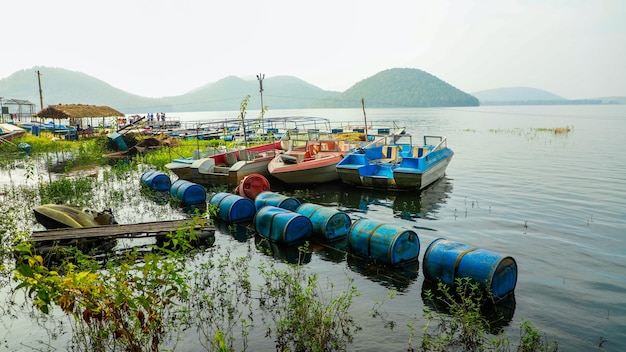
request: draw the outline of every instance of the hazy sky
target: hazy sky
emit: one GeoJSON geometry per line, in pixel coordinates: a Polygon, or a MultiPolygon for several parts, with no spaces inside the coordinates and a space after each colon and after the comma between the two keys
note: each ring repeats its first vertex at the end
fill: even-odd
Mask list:
{"type": "Polygon", "coordinates": [[[251,78],[261,72],[267,76],[292,75],[327,90],[343,91],[359,81],[388,68],[419,68],[466,92],[505,87],[524,86],[542,89],[570,99],[618,95],[626,97],[626,0],[374,0],[342,1],[246,0],[224,1],[192,0],[18,0],[3,2],[0,23],[3,40],[0,49],[0,78],[5,78],[17,71],[38,66],[58,67],[85,73],[131,93],[153,97],[178,95],[228,76],[251,78]]]}

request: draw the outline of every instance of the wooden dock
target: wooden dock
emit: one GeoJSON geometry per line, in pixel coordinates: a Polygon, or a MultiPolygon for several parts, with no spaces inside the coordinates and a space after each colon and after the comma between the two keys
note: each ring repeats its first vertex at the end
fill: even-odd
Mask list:
{"type": "Polygon", "coordinates": [[[108,240],[124,238],[162,237],[181,228],[187,228],[192,225],[194,230],[201,231],[205,236],[209,234],[213,235],[215,231],[214,227],[206,222],[204,227],[190,219],[184,219],[182,220],[174,220],[129,224],[119,224],[82,228],[70,228],[56,229],[41,231],[33,231],[31,239],[35,244],[68,242],[86,240],[108,240]]]}

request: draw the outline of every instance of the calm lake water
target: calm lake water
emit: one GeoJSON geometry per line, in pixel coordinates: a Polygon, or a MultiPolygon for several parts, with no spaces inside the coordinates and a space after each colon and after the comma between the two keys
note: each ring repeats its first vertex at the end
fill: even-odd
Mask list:
{"type": "MultiPolygon", "coordinates": [[[[356,189],[337,183],[312,187],[301,193],[303,200],[332,206],[348,212],[353,219],[366,218],[381,220],[417,230],[421,244],[420,265],[426,248],[434,239],[443,238],[473,245],[515,258],[518,266],[518,279],[513,303],[508,306],[503,329],[513,341],[517,341],[521,320],[529,321],[559,343],[560,351],[598,350],[623,351],[626,346],[626,152],[626,105],[600,106],[516,106],[432,109],[368,109],[368,121],[393,121],[404,126],[414,135],[446,135],[455,154],[445,178],[422,192],[387,193],[356,189]],[[570,126],[570,133],[558,134],[540,130],[570,126]]],[[[311,256],[306,269],[335,282],[344,282],[346,275],[352,277],[361,295],[353,304],[353,314],[364,329],[357,334],[349,351],[406,351],[409,337],[408,322],[415,322],[419,333],[426,320],[422,317],[423,290],[429,288],[420,269],[411,273],[387,273],[330,248],[322,248],[311,256]],[[392,288],[398,291],[396,297],[383,305],[387,320],[397,322],[394,329],[385,328],[382,321],[370,318],[375,299],[382,299],[392,288]]],[[[342,121],[363,119],[361,109],[269,111],[266,116],[320,116],[342,121]]],[[[28,320],[11,320],[1,317],[6,333],[0,333],[0,340],[10,340],[15,337],[33,339],[33,332],[23,333],[28,320]]],[[[153,220],[150,209],[140,214],[120,208],[120,223],[153,220]]],[[[236,113],[172,113],[187,121],[212,118],[236,117],[236,113]]],[[[236,244],[239,240],[223,226],[216,236],[216,245],[236,244]]],[[[178,344],[177,350],[195,350],[197,336],[191,334],[178,344]]],[[[273,350],[272,341],[256,343],[254,350],[273,350]]],[[[7,173],[0,173],[0,187],[8,182],[7,173]]],[[[0,345],[18,349],[19,344],[14,341],[0,345]]]]}

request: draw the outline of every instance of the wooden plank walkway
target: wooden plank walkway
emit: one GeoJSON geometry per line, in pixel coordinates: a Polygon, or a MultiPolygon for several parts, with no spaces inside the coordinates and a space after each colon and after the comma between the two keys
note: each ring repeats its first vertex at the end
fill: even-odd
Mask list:
{"type": "Polygon", "coordinates": [[[56,229],[41,231],[33,231],[31,241],[37,243],[48,242],[97,239],[136,238],[141,237],[160,236],[164,236],[170,232],[174,232],[178,229],[194,224],[194,229],[214,234],[215,230],[214,226],[207,223],[206,222],[204,228],[190,219],[183,219],[181,220],[174,220],[129,224],[118,224],[84,228],[72,228],[56,229]]]}

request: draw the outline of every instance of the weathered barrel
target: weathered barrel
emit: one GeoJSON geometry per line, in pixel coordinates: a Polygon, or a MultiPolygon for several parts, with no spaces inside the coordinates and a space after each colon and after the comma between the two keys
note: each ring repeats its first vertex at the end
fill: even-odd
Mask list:
{"type": "Polygon", "coordinates": [[[236,188],[239,195],[255,200],[260,193],[265,192],[270,190],[270,186],[269,182],[263,175],[259,174],[251,174],[244,177],[236,188]]]}
{"type": "Polygon", "coordinates": [[[140,180],[142,185],[146,186],[155,191],[165,192],[169,190],[171,186],[171,180],[169,176],[159,171],[150,170],[143,173],[140,180]]]}
{"type": "Polygon", "coordinates": [[[107,135],[107,137],[112,140],[112,143],[116,146],[118,151],[126,151],[129,149],[126,143],[121,134],[117,132],[114,132],[107,135]]]}
{"type": "Polygon", "coordinates": [[[178,200],[184,204],[197,204],[206,203],[206,199],[207,195],[204,187],[200,185],[183,179],[180,179],[173,182],[170,188],[170,195],[178,200]]]}
{"type": "Polygon", "coordinates": [[[456,278],[468,278],[472,281],[480,284],[495,301],[501,301],[514,291],[517,280],[517,266],[515,261],[512,257],[503,255],[469,245],[440,238],[433,241],[425,251],[422,268],[425,278],[430,280],[443,282],[449,285],[454,285],[456,278]]]}
{"type": "Polygon", "coordinates": [[[273,206],[289,210],[294,212],[301,204],[301,202],[295,198],[290,197],[277,193],[269,191],[265,191],[267,192],[262,192],[257,195],[254,202],[257,209],[260,209],[265,206],[273,206]]]}
{"type": "Polygon", "coordinates": [[[297,213],[306,216],[311,222],[313,226],[313,234],[327,240],[332,240],[346,236],[351,226],[352,222],[349,216],[345,213],[332,208],[310,203],[303,203],[296,209],[297,213]]]}
{"type": "Polygon", "coordinates": [[[211,197],[209,204],[217,206],[218,209],[217,214],[218,218],[225,221],[236,223],[249,221],[253,219],[256,211],[254,204],[250,199],[237,195],[224,192],[218,192],[211,197]]]}
{"type": "Polygon", "coordinates": [[[311,222],[308,218],[304,216],[286,209],[269,205],[259,209],[254,218],[254,225],[258,234],[275,242],[287,244],[292,244],[305,241],[311,238],[313,231],[311,222]]]}
{"type": "Polygon", "coordinates": [[[361,219],[352,223],[348,233],[348,243],[349,247],[361,255],[395,266],[404,264],[416,261],[419,255],[420,245],[418,236],[414,231],[386,223],[367,219],[361,219]]]}

